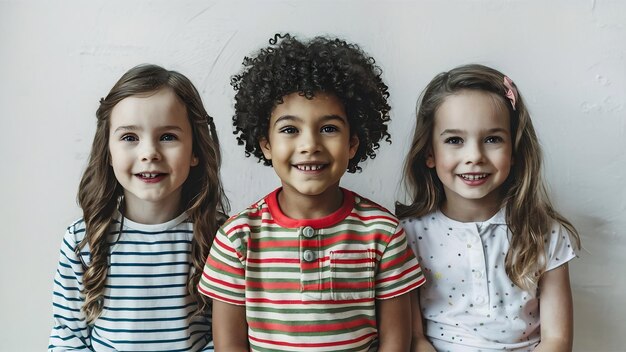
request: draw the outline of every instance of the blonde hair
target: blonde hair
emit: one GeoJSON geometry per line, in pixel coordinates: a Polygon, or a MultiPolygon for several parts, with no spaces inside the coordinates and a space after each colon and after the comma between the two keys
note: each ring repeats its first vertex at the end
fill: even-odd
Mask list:
{"type": "Polygon", "coordinates": [[[530,116],[522,98],[519,93],[514,110],[505,95],[504,74],[494,69],[482,65],[472,64],[458,67],[435,76],[422,93],[418,101],[415,132],[404,166],[404,182],[412,202],[407,205],[396,203],[396,215],[401,218],[422,216],[436,210],[446,198],[443,187],[434,168],[427,168],[426,159],[432,147],[432,132],[436,111],[448,96],[455,94],[462,90],[476,90],[492,93],[509,112],[513,145],[513,164],[508,178],[502,186],[503,192],[502,205],[506,205],[506,221],[512,236],[509,250],[505,260],[505,268],[508,276],[515,284],[524,289],[530,290],[537,287],[538,282],[546,267],[545,244],[549,236],[552,220],[557,221],[568,231],[580,249],[580,239],[578,233],[571,223],[554,209],[549,199],[541,170],[542,162],[542,152],[530,116]]]}
{"type": "Polygon", "coordinates": [[[210,303],[204,296],[198,293],[197,288],[214,235],[228,210],[228,201],[224,194],[222,184],[219,177],[221,158],[218,139],[213,121],[204,108],[198,92],[189,79],[177,72],[167,70],[155,65],[139,65],[126,72],[117,82],[106,97],[102,99],[96,113],[97,126],[88,163],[79,185],[78,202],[82,210],[86,229],[84,238],[78,246],[77,251],[89,245],[90,263],[86,268],[83,279],[85,301],[82,309],[89,324],[95,321],[101,313],[104,290],[108,269],[108,260],[110,244],[107,235],[112,224],[115,211],[123,200],[123,189],[118,182],[110,165],[111,158],[108,145],[111,113],[115,105],[127,97],[156,91],[163,87],[170,87],[185,105],[193,134],[193,153],[199,159],[199,164],[191,169],[188,177],[182,186],[181,207],[185,209],[193,223],[192,262],[187,287],[190,294],[198,303],[197,314],[206,311],[210,303]]]}

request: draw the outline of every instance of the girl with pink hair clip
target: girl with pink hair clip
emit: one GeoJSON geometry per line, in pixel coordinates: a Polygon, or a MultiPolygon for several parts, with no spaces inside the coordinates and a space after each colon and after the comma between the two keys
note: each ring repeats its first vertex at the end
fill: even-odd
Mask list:
{"type": "Polygon", "coordinates": [[[408,242],[418,257],[427,280],[419,290],[419,308],[413,310],[415,351],[472,351],[571,351],[573,336],[573,309],[567,262],[577,256],[574,247],[580,249],[580,238],[572,224],[554,209],[548,197],[541,174],[541,149],[525,104],[513,81],[497,70],[481,65],[465,65],[437,75],[426,87],[418,103],[415,133],[405,165],[404,177],[411,196],[409,205],[397,204],[396,212],[406,230],[408,242]]]}

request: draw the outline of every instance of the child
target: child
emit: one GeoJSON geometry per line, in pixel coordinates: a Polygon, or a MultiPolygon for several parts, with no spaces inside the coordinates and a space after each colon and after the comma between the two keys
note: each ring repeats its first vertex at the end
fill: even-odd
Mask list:
{"type": "MultiPolygon", "coordinates": [[[[572,344],[572,301],[567,262],[576,256],[572,246],[572,237],[580,247],[579,236],[571,224],[554,210],[549,200],[541,176],[541,151],[529,114],[515,84],[500,72],[482,65],[466,65],[437,75],[425,89],[420,100],[414,137],[406,162],[405,177],[412,192],[412,204],[398,207],[397,212],[406,230],[408,241],[423,266],[428,281],[419,292],[421,315],[425,320],[425,334],[437,351],[541,350],[548,351],[570,351],[572,344]]],[[[414,320],[421,319],[419,309],[414,309],[414,320]]],[[[422,340],[413,343],[424,346],[431,347],[422,340]]],[[[415,331],[417,341],[423,332],[415,331]]]]}
{"type": "Polygon", "coordinates": [[[59,263],[54,282],[53,308],[55,324],[50,337],[49,351],[81,350],[98,351],[189,351],[212,350],[210,303],[196,290],[213,235],[225,217],[219,212],[226,212],[228,207],[219,177],[220,155],[219,144],[212,119],[205,110],[197,90],[184,75],[152,65],[141,65],[126,72],[101,102],[97,112],[97,127],[88,164],[79,186],[78,201],[84,216],[69,227],[64,237],[59,263]]]}
{"type": "Polygon", "coordinates": [[[341,40],[318,37],[304,43],[291,36],[277,36],[256,57],[244,59],[245,70],[231,80],[236,93],[234,124],[239,143],[245,146],[246,151],[273,167],[283,185],[226,222],[218,231],[198,290],[213,299],[215,347],[219,351],[400,351],[408,349],[411,323],[409,292],[423,283],[423,277],[419,265],[407,245],[404,233],[396,218],[381,206],[338,186],[344,171],[355,172],[360,162],[373,157],[381,139],[389,139],[386,123],[389,119],[388,92],[373,59],[366,56],[358,46],[341,40]]]}

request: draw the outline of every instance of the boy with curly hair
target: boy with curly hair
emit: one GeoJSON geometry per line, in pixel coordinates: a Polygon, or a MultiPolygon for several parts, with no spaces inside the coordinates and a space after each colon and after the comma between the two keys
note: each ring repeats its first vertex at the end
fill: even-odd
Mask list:
{"type": "Polygon", "coordinates": [[[247,156],[253,155],[274,169],[281,181],[282,186],[227,221],[216,235],[199,287],[200,292],[213,299],[213,329],[216,351],[408,351],[411,339],[410,292],[425,282],[419,265],[407,245],[404,232],[393,214],[375,203],[339,186],[343,173],[360,170],[359,163],[373,157],[381,139],[390,140],[386,124],[389,120],[388,89],[381,79],[381,71],[358,46],[339,39],[320,37],[304,42],[288,35],[277,35],[254,58],[244,58],[244,70],[230,82],[236,91],[234,125],[239,144],[245,146],[247,156]]]}

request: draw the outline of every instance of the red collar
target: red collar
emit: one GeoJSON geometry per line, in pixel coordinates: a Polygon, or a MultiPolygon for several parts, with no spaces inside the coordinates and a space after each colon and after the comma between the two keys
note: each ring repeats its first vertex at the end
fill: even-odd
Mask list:
{"type": "Polygon", "coordinates": [[[343,194],[343,204],[338,210],[322,218],[310,219],[294,219],[289,217],[282,212],[278,203],[278,194],[282,188],[278,188],[265,197],[265,201],[272,216],[274,221],[279,225],[286,228],[296,228],[304,226],[310,226],[316,229],[330,227],[342,221],[352,212],[354,205],[354,193],[341,187],[343,194]]]}

